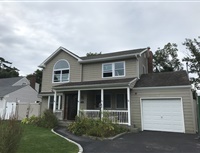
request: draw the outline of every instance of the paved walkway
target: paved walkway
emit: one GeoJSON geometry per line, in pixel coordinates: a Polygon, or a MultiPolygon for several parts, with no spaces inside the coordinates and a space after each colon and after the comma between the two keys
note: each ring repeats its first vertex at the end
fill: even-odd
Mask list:
{"type": "Polygon", "coordinates": [[[55,131],[64,136],[78,143],[83,147],[84,153],[200,153],[200,140],[196,140],[197,135],[193,134],[168,133],[166,132],[146,132],[148,131],[137,133],[128,133],[121,136],[113,140],[93,140],[89,138],[76,136],[70,133],[64,127],[60,127],[56,129],[55,130],[55,131]]]}

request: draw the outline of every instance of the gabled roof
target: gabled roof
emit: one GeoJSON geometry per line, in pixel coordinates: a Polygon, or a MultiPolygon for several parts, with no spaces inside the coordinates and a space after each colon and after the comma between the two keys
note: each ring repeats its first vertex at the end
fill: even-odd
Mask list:
{"type": "Polygon", "coordinates": [[[70,55],[79,61],[80,59],[81,61],[80,57],[70,51],[65,48],[61,46],[53,53],[43,62],[39,65],[39,67],[44,68],[46,64],[47,63],[56,55],[60,52],[63,51],[70,55]]]}
{"type": "Polygon", "coordinates": [[[86,63],[95,62],[102,61],[118,59],[128,58],[142,56],[140,55],[149,49],[147,48],[143,48],[139,49],[134,49],[130,50],[120,51],[109,53],[102,54],[91,56],[89,56],[79,57],[83,60],[78,62],[82,63],[86,63]]]}
{"type": "Polygon", "coordinates": [[[14,77],[12,78],[6,78],[0,79],[0,97],[2,97],[21,88],[25,86],[13,86],[13,84],[14,84],[23,78],[24,77],[14,77]]]}
{"type": "Polygon", "coordinates": [[[189,78],[188,80],[188,75],[186,71],[177,71],[175,72],[167,72],[155,73],[143,74],[137,82],[135,86],[136,87],[155,87],[172,86],[181,86],[190,85],[189,78]]]}
{"type": "Polygon", "coordinates": [[[130,50],[120,51],[109,53],[102,54],[93,56],[86,56],[80,57],[77,55],[68,50],[63,47],[59,47],[56,51],[49,56],[46,60],[39,65],[39,67],[44,68],[47,63],[55,56],[60,52],[63,51],[70,55],[76,59],[79,61],[77,62],[84,63],[98,62],[100,61],[113,60],[127,58],[142,56],[140,55],[149,49],[148,48],[134,49],[130,50]]]}
{"type": "Polygon", "coordinates": [[[91,86],[91,88],[95,87],[99,88],[100,87],[117,87],[126,86],[126,87],[130,84],[137,80],[137,78],[121,78],[119,79],[102,80],[90,81],[76,82],[72,82],[66,83],[59,85],[53,87],[53,89],[68,89],[76,88],[78,89],[83,88],[87,87],[85,88],[90,88],[91,86]]]}

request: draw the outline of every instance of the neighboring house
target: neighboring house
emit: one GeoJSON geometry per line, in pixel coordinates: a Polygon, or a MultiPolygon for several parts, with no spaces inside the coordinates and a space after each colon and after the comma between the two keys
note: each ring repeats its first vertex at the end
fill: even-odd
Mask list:
{"type": "MultiPolygon", "coordinates": [[[[38,96],[38,91],[34,89],[30,86],[30,81],[25,77],[15,77],[11,78],[6,78],[0,79],[0,116],[2,117],[7,114],[7,116],[15,114],[16,106],[16,104],[21,103],[34,103],[37,101],[41,101],[40,97],[39,99],[38,96]]],[[[37,83],[36,86],[38,86],[37,83]]],[[[28,110],[23,110],[26,111],[28,110]]]]}
{"type": "Polygon", "coordinates": [[[76,115],[82,115],[84,114],[89,117],[97,117],[105,115],[115,123],[123,124],[145,130],[162,131],[188,133],[196,133],[196,123],[194,111],[194,106],[192,98],[191,88],[186,71],[158,73],[152,73],[152,52],[147,48],[123,51],[85,57],[80,57],[71,52],[63,47],[59,47],[56,51],[47,58],[44,62],[39,65],[43,70],[42,88],[41,92],[42,100],[42,110],[47,109],[52,109],[56,115],[61,120],[74,120],[76,115]],[[100,113],[100,110],[107,113],[100,113]]]}

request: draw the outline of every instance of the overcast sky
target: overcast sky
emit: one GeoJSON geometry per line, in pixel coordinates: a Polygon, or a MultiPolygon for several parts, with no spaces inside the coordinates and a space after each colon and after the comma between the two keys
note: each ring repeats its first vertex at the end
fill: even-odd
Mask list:
{"type": "Polygon", "coordinates": [[[153,52],[159,47],[162,47],[169,42],[178,44],[180,52],[179,53],[179,58],[183,57],[185,48],[182,44],[186,38],[197,38],[200,34],[200,22],[199,18],[200,10],[200,2],[162,2],[164,1],[156,2],[84,2],[12,2],[0,1],[0,56],[13,63],[13,66],[17,67],[20,71],[20,75],[26,75],[34,72],[42,62],[60,46],[62,46],[80,56],[84,56],[88,52],[100,52],[104,53],[130,49],[144,48],[149,46],[153,52]]]}

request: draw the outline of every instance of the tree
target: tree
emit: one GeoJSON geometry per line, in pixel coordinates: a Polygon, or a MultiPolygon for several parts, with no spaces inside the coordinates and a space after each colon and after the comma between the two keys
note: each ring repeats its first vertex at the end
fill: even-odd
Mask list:
{"type": "Polygon", "coordinates": [[[188,72],[190,73],[194,73],[198,75],[198,77],[196,78],[191,78],[191,82],[195,84],[196,87],[198,87],[198,85],[200,82],[200,42],[197,40],[200,39],[200,37],[197,38],[199,39],[185,39],[185,42],[182,44],[186,46],[187,52],[186,57],[185,57],[181,60],[187,63],[185,64],[187,64],[189,69],[188,72]]]}
{"type": "Polygon", "coordinates": [[[97,52],[94,53],[90,52],[86,54],[86,56],[90,56],[101,55],[101,52],[97,53],[97,52]]]}
{"type": "Polygon", "coordinates": [[[178,50],[177,48],[177,44],[173,43],[169,43],[165,45],[164,48],[160,49],[159,47],[158,49],[153,56],[153,60],[154,72],[161,72],[176,71],[181,70],[183,69],[182,64],[178,58],[178,53],[177,55],[178,50]]]}
{"type": "Polygon", "coordinates": [[[4,78],[17,77],[19,76],[19,70],[17,68],[13,67],[11,67],[12,63],[8,61],[7,62],[4,58],[0,57],[0,78],[4,78]]]}

